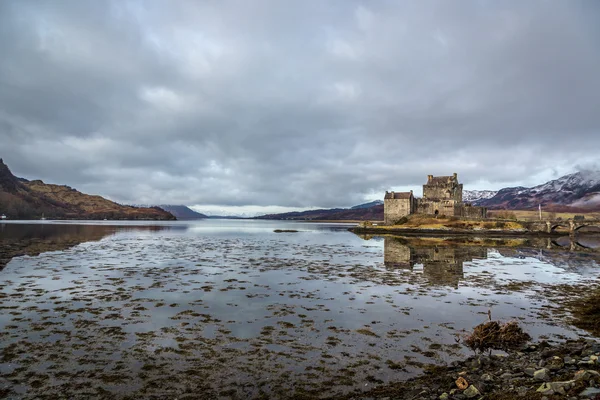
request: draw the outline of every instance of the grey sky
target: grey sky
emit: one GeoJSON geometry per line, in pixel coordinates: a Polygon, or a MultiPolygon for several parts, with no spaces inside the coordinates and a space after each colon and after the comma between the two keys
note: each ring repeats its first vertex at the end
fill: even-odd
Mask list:
{"type": "Polygon", "coordinates": [[[271,210],[267,206],[302,208],[348,206],[381,196],[385,190],[421,187],[427,174],[458,174],[466,189],[492,189],[512,185],[533,185],[583,167],[598,167],[600,143],[600,5],[593,1],[278,1],[49,1],[0,1],[0,153],[16,175],[65,184],[124,203],[167,203],[197,205],[212,210],[271,210]]]}

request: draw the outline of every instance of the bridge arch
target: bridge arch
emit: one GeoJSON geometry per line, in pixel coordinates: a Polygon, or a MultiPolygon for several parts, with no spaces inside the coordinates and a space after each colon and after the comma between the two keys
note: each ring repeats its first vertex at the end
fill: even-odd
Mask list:
{"type": "Polygon", "coordinates": [[[554,230],[559,227],[564,227],[568,229],[571,227],[567,224],[563,223],[554,223],[556,224],[551,224],[550,232],[556,231],[554,230]]]}

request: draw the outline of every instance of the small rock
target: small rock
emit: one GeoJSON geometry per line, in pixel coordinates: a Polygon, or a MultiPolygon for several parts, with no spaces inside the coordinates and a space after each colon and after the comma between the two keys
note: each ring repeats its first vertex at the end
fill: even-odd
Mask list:
{"type": "Polygon", "coordinates": [[[564,364],[569,365],[573,365],[577,363],[578,362],[574,359],[570,357],[566,356],[563,360],[564,364]]]}
{"type": "Polygon", "coordinates": [[[592,370],[581,370],[576,372],[573,379],[576,381],[582,381],[580,380],[588,381],[588,380],[600,377],[600,373],[596,371],[592,370]]]}
{"type": "Polygon", "coordinates": [[[588,388],[582,391],[579,395],[581,397],[593,398],[593,397],[598,395],[600,394],[600,390],[599,388],[589,387],[588,388]]]}
{"type": "Polygon", "coordinates": [[[463,395],[464,395],[468,398],[472,398],[480,395],[481,394],[477,388],[473,385],[470,385],[468,388],[463,391],[463,395]]]}
{"type": "Polygon", "coordinates": [[[533,378],[538,381],[546,382],[550,380],[549,373],[548,369],[544,368],[541,369],[534,372],[533,378]]]}
{"type": "Polygon", "coordinates": [[[529,376],[532,377],[534,376],[535,370],[534,368],[525,368],[524,373],[529,376]]]}
{"type": "Polygon", "coordinates": [[[544,367],[546,365],[546,361],[542,359],[540,359],[537,365],[539,365],[537,366],[541,368],[544,367]]]}
{"type": "Polygon", "coordinates": [[[439,399],[442,400],[447,400],[449,398],[449,394],[445,392],[443,393],[441,393],[443,394],[439,396],[439,399]]]}
{"type": "Polygon", "coordinates": [[[570,389],[574,385],[574,381],[567,381],[563,382],[547,382],[542,385],[536,390],[544,395],[550,395],[555,394],[566,395],[566,391],[570,389]]]}
{"type": "Polygon", "coordinates": [[[481,379],[485,382],[492,382],[494,379],[492,375],[486,373],[481,376],[481,379]]]}
{"type": "Polygon", "coordinates": [[[546,367],[552,371],[556,371],[561,369],[564,367],[564,363],[561,357],[555,356],[548,361],[546,367]]]}
{"type": "Polygon", "coordinates": [[[595,362],[590,360],[582,360],[577,363],[577,365],[582,366],[590,366],[595,364],[595,362]]]}

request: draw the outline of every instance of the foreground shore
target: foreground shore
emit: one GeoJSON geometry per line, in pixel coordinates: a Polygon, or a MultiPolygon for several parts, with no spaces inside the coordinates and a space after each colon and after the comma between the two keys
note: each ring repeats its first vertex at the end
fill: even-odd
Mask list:
{"type": "Polygon", "coordinates": [[[487,399],[491,400],[520,399],[600,399],[600,342],[588,339],[580,339],[555,345],[544,342],[527,345],[520,350],[507,354],[475,355],[464,360],[455,362],[446,367],[429,367],[423,375],[416,378],[379,387],[361,394],[341,397],[345,399],[458,399],[487,399]],[[461,389],[457,385],[457,379],[459,385],[464,385],[461,389]]]}

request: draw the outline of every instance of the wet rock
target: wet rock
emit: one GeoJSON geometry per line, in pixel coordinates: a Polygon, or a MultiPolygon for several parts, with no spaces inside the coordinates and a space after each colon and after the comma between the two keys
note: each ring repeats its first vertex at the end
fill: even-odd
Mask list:
{"type": "Polygon", "coordinates": [[[492,375],[487,373],[481,376],[482,381],[485,382],[493,382],[494,379],[492,375]]]}
{"type": "Polygon", "coordinates": [[[600,389],[598,388],[590,387],[588,388],[587,388],[580,393],[579,394],[580,397],[590,398],[594,398],[596,396],[600,395],[600,389]]]}
{"type": "Polygon", "coordinates": [[[565,395],[570,388],[574,386],[574,381],[567,381],[563,382],[547,382],[542,384],[536,391],[545,395],[551,395],[556,394],[565,395]]]}
{"type": "Polygon", "coordinates": [[[592,370],[580,370],[575,373],[574,380],[577,381],[582,381],[580,380],[588,381],[592,379],[596,379],[600,377],[600,373],[596,371],[592,370]]]}
{"type": "Polygon", "coordinates": [[[568,356],[567,356],[565,357],[564,357],[563,361],[565,365],[575,365],[577,362],[578,361],[568,356]]]}
{"type": "Polygon", "coordinates": [[[544,368],[541,369],[534,372],[533,378],[538,381],[546,382],[550,380],[549,371],[548,369],[544,368]]]}
{"type": "Polygon", "coordinates": [[[449,398],[449,394],[445,392],[443,393],[441,393],[443,394],[439,396],[439,399],[442,400],[447,400],[449,398]]]}
{"type": "Polygon", "coordinates": [[[467,398],[473,398],[480,395],[481,394],[479,390],[474,385],[470,385],[468,388],[463,391],[463,395],[467,398]]]}
{"type": "Polygon", "coordinates": [[[545,367],[552,371],[556,371],[561,369],[564,367],[564,363],[562,358],[557,356],[553,356],[547,363],[545,367]]]}

